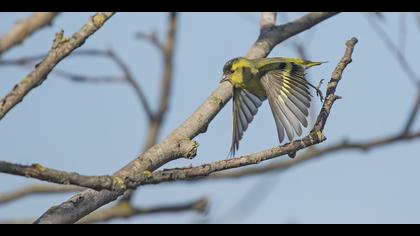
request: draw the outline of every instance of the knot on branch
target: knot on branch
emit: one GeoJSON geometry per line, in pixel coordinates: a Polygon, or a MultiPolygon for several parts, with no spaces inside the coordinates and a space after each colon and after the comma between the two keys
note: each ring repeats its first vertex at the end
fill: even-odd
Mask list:
{"type": "Polygon", "coordinates": [[[67,41],[68,40],[64,35],[64,31],[62,28],[60,31],[55,34],[55,37],[53,41],[52,48],[53,49],[55,49],[59,47],[60,45],[61,44],[67,41]]]}
{"type": "Polygon", "coordinates": [[[177,149],[178,147],[178,155],[188,159],[192,159],[196,156],[198,147],[199,145],[196,141],[188,139],[182,139],[178,141],[177,149]]]}
{"type": "Polygon", "coordinates": [[[114,176],[110,178],[112,178],[112,185],[111,190],[114,191],[120,192],[121,191],[125,191],[127,187],[126,187],[124,179],[120,178],[122,177],[115,176],[114,178],[114,176]]]}

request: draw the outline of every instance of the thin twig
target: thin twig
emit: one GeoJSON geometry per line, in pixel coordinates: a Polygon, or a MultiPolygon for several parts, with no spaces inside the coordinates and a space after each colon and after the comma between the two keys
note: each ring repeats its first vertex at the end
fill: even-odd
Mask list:
{"type": "Polygon", "coordinates": [[[136,35],[137,38],[139,39],[146,40],[148,41],[160,51],[163,51],[164,46],[159,40],[156,34],[156,32],[153,32],[146,34],[142,32],[138,32],[136,35]]]}
{"type": "Polygon", "coordinates": [[[60,185],[50,184],[36,184],[18,189],[11,192],[5,193],[0,194],[0,204],[3,204],[18,200],[24,197],[26,197],[32,195],[44,194],[59,193],[75,192],[79,192],[85,189],[85,188],[80,187],[76,186],[60,185]]]}
{"type": "Polygon", "coordinates": [[[420,108],[420,83],[418,87],[417,85],[417,95],[415,103],[412,109],[402,132],[402,135],[409,133],[410,130],[413,125],[414,121],[415,121],[420,108]]]}
{"type": "Polygon", "coordinates": [[[134,90],[149,120],[150,120],[154,119],[154,115],[150,107],[150,105],[145,94],[144,93],[141,87],[136,81],[128,67],[118,55],[113,50],[109,49],[108,52],[109,57],[111,58],[122,71],[124,75],[124,78],[127,82],[134,90]]]}
{"type": "Polygon", "coordinates": [[[165,43],[160,47],[163,58],[164,69],[161,81],[161,86],[160,95],[157,112],[154,116],[154,119],[149,121],[149,128],[145,144],[143,149],[146,150],[155,144],[160,130],[161,125],[166,115],[168,107],[170,94],[172,85],[173,75],[173,62],[174,48],[176,36],[176,27],[177,23],[176,12],[171,12],[168,23],[167,36],[165,43]]]}
{"type": "MultiPolygon", "coordinates": [[[[32,65],[47,56],[44,54],[38,54],[40,55],[35,55],[23,57],[16,59],[0,59],[0,65],[3,66],[9,66],[13,65],[17,66],[21,66],[32,65]]],[[[76,56],[109,56],[107,51],[98,49],[80,49],[82,50],[73,51],[69,56],[69,58],[76,56]]]]}
{"type": "Polygon", "coordinates": [[[79,74],[75,74],[67,71],[57,69],[53,71],[50,73],[69,80],[73,82],[84,83],[121,83],[125,82],[124,78],[119,76],[88,76],[79,74]]]}
{"type": "Polygon", "coordinates": [[[125,219],[137,216],[148,216],[152,214],[172,213],[184,213],[190,211],[196,212],[202,214],[206,212],[208,207],[208,198],[200,198],[200,199],[185,203],[181,204],[173,204],[146,208],[142,207],[136,207],[131,204],[132,203],[121,201],[111,207],[91,214],[76,223],[83,224],[87,224],[99,222],[103,222],[116,219],[125,219]]]}
{"type": "Polygon", "coordinates": [[[393,53],[396,59],[402,68],[405,74],[406,74],[413,84],[417,86],[420,82],[419,78],[418,77],[412,68],[410,64],[401,50],[396,44],[394,44],[390,38],[380,25],[372,18],[368,14],[364,14],[367,20],[371,25],[373,30],[378,34],[381,40],[385,45],[390,52],[393,53]]]}

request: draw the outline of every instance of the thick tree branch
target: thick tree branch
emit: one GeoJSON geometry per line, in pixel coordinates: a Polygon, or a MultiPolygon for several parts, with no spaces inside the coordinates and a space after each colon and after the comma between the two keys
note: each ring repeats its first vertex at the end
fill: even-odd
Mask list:
{"type": "Polygon", "coordinates": [[[6,51],[15,46],[22,43],[22,42],[36,31],[46,26],[49,26],[58,14],[53,12],[39,12],[33,14],[30,16],[16,23],[16,24],[13,28],[0,38],[0,56],[6,51]]]}
{"type": "Polygon", "coordinates": [[[74,50],[82,45],[86,40],[90,36],[103,26],[103,24],[115,13],[97,13],[95,16],[91,17],[83,27],[69,38],[65,38],[62,31],[57,33],[52,47],[45,58],[40,63],[36,65],[34,70],[30,73],[7,94],[4,98],[0,100],[0,120],[17,104],[33,89],[41,84],[47,77],[51,71],[61,60],[67,56],[74,50]]]}
{"type": "MultiPolygon", "coordinates": [[[[232,86],[228,83],[221,83],[218,87],[200,107],[176,129],[158,144],[152,147],[114,174],[117,176],[125,177],[135,175],[139,173],[150,173],[168,162],[183,157],[194,157],[198,144],[190,140],[199,134],[205,131],[208,125],[231,97],[232,93],[232,86]],[[184,145],[191,147],[182,152],[176,147],[184,145]]],[[[40,217],[35,223],[73,223],[100,207],[116,199],[121,193],[104,190],[98,192],[91,190],[87,190],[74,196],[67,201],[55,207],[51,208],[40,217]]],[[[274,46],[288,38],[313,26],[336,14],[334,13],[311,13],[291,23],[279,27],[282,29],[280,33],[275,34],[271,37],[260,37],[256,44],[251,49],[247,56],[251,58],[257,58],[267,56],[274,46]],[[262,48],[261,45],[267,45],[262,48]]]]}

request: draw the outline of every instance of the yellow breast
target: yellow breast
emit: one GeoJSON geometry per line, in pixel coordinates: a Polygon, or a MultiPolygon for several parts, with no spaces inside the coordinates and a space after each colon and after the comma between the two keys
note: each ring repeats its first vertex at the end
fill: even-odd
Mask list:
{"type": "Polygon", "coordinates": [[[234,87],[245,89],[254,94],[260,96],[266,96],[265,90],[263,88],[261,83],[260,82],[259,78],[258,78],[254,76],[250,76],[250,78],[246,78],[241,74],[233,74],[231,77],[231,81],[234,87]]]}

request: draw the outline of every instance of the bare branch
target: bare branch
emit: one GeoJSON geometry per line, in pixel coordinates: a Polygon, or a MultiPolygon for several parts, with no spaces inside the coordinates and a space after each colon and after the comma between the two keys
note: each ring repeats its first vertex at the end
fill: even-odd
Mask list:
{"type": "MultiPolygon", "coordinates": [[[[119,202],[111,207],[91,214],[76,223],[83,224],[88,224],[107,221],[117,219],[125,219],[137,216],[147,216],[155,214],[174,213],[183,213],[192,211],[200,214],[204,214],[208,208],[208,199],[203,197],[199,199],[185,203],[150,207],[136,207],[132,206],[129,202],[119,202]]],[[[30,224],[34,220],[11,220],[9,221],[0,221],[0,224],[30,224]]]]}
{"type": "Polygon", "coordinates": [[[124,78],[127,82],[134,90],[141,104],[144,109],[149,120],[153,120],[154,116],[146,97],[139,84],[137,83],[132,74],[127,66],[119,56],[112,50],[108,50],[108,54],[109,56],[116,64],[122,71],[124,74],[124,78]]]}
{"type": "Polygon", "coordinates": [[[124,219],[133,217],[138,216],[147,216],[152,214],[171,213],[182,213],[192,211],[203,214],[207,211],[208,205],[208,198],[200,198],[200,199],[189,202],[182,204],[174,204],[163,206],[150,207],[146,208],[132,206],[129,202],[119,202],[111,207],[91,214],[76,223],[84,224],[102,222],[117,219],[124,219]]]}
{"type": "Polygon", "coordinates": [[[53,71],[50,73],[69,80],[73,82],[94,83],[120,83],[125,82],[124,77],[118,76],[89,76],[78,74],[76,74],[62,70],[57,69],[53,71]]]}
{"type": "MultiPolygon", "coordinates": [[[[166,163],[181,157],[195,157],[198,144],[190,140],[199,134],[205,131],[207,126],[232,96],[232,86],[228,83],[221,83],[218,87],[200,107],[176,129],[158,144],[152,147],[114,174],[117,176],[130,176],[137,173],[142,173],[146,171],[152,172],[166,163]]],[[[84,216],[104,205],[118,198],[121,193],[104,190],[98,192],[91,190],[87,190],[74,196],[67,201],[57,206],[51,208],[35,221],[35,223],[74,223],[84,216]]],[[[310,13],[305,16],[291,23],[278,27],[282,29],[281,33],[271,34],[267,32],[265,37],[260,37],[246,56],[256,58],[264,57],[271,51],[274,46],[288,38],[313,26],[336,14],[334,13],[310,13]]]]}
{"type": "MultiPolygon", "coordinates": [[[[40,54],[42,55],[36,55],[24,57],[16,59],[12,59],[6,60],[0,59],[0,65],[7,66],[15,65],[18,66],[24,66],[32,64],[42,59],[47,55],[44,54],[40,54]]],[[[107,51],[98,49],[82,49],[72,52],[69,56],[70,58],[76,56],[109,56],[107,51]]]]}
{"type": "Polygon", "coordinates": [[[420,82],[419,85],[417,87],[417,95],[415,103],[411,111],[408,119],[406,123],[402,132],[402,134],[408,134],[416,118],[420,108],[420,82]]]}
{"type": "Polygon", "coordinates": [[[164,46],[159,40],[157,37],[156,32],[152,32],[147,34],[142,32],[138,32],[136,35],[137,38],[148,41],[149,42],[153,45],[158,49],[161,51],[163,51],[164,46]]]}
{"type": "Polygon", "coordinates": [[[344,151],[357,150],[362,151],[366,151],[377,148],[403,141],[408,140],[416,139],[420,138],[420,131],[411,134],[407,134],[403,136],[400,134],[374,140],[366,141],[352,142],[344,141],[340,143],[336,144],[320,149],[312,149],[293,159],[272,163],[266,166],[261,167],[257,167],[242,169],[227,172],[215,173],[204,179],[205,180],[209,179],[210,180],[219,179],[236,178],[271,172],[276,172],[288,169],[289,167],[293,167],[310,160],[318,159],[337,152],[344,151]]]}
{"type": "Polygon", "coordinates": [[[0,172],[15,175],[33,178],[50,182],[60,184],[71,185],[75,185],[99,190],[104,189],[108,189],[117,191],[121,191],[125,190],[124,181],[117,177],[107,176],[84,176],[74,172],[71,173],[63,171],[47,168],[39,164],[25,165],[15,164],[3,161],[0,161],[0,172]]]}
{"type": "Polygon", "coordinates": [[[57,33],[52,47],[47,56],[40,63],[36,65],[34,70],[29,74],[7,94],[4,98],[0,100],[0,120],[17,104],[33,89],[38,86],[43,82],[54,67],[74,50],[82,45],[86,40],[89,37],[104,25],[103,24],[115,13],[97,13],[95,16],[91,17],[87,23],[77,32],[71,37],[67,39],[63,35],[63,31],[57,33]]]}
{"type": "Polygon", "coordinates": [[[34,14],[20,21],[9,31],[5,35],[0,38],[0,55],[6,51],[17,45],[22,43],[22,42],[36,31],[46,26],[49,26],[58,14],[54,12],[39,12],[34,14]]]}
{"type": "Polygon", "coordinates": [[[5,193],[0,194],[0,204],[3,204],[20,199],[27,196],[34,195],[43,194],[58,193],[75,192],[79,192],[85,189],[80,187],[74,186],[61,185],[47,184],[35,184],[30,186],[19,189],[11,192],[5,193]]]}
{"type": "Polygon", "coordinates": [[[403,53],[398,46],[394,44],[390,38],[380,25],[372,18],[365,14],[364,15],[368,21],[371,25],[373,30],[379,35],[379,37],[385,45],[390,52],[393,53],[398,62],[406,74],[414,85],[419,85],[420,81],[418,77],[411,66],[410,65],[403,53]]]}
{"type": "Polygon", "coordinates": [[[153,120],[149,121],[149,128],[148,133],[144,147],[144,150],[146,150],[155,144],[160,130],[161,125],[165,117],[168,106],[171,89],[172,80],[173,76],[173,58],[177,23],[176,18],[176,12],[171,12],[169,18],[166,42],[160,47],[163,56],[164,66],[164,70],[162,78],[160,96],[157,114],[155,115],[153,120]]]}

